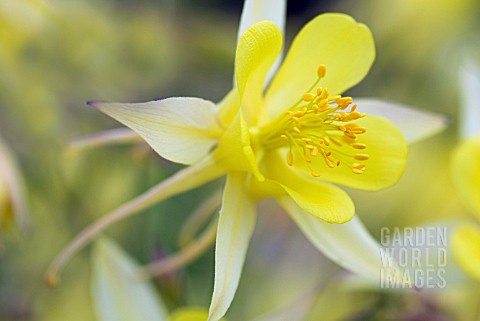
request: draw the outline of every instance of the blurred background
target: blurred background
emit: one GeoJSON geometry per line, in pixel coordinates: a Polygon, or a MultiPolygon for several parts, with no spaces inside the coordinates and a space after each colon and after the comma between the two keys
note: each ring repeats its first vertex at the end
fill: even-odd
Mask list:
{"type": "MultiPolygon", "coordinates": [[[[0,321],[49,320],[94,320],[88,286],[90,269],[88,248],[75,257],[63,273],[61,286],[51,291],[43,282],[44,273],[54,256],[83,228],[100,216],[151,187],[181,168],[160,158],[144,144],[136,143],[77,150],[68,147],[73,138],[120,126],[116,122],[83,103],[92,99],[137,102],[172,96],[195,96],[217,101],[231,89],[236,36],[243,1],[193,0],[134,1],[130,0],[0,0],[0,136],[8,147],[11,161],[20,173],[19,186],[28,209],[29,225],[15,224],[9,187],[0,182],[0,321]]],[[[377,59],[367,78],[348,93],[354,97],[376,97],[447,115],[451,124],[443,133],[411,146],[408,164],[404,177],[396,186],[375,194],[350,190],[361,218],[376,238],[381,227],[425,225],[432,221],[468,218],[469,214],[455,194],[448,171],[450,154],[458,141],[459,67],[466,56],[480,64],[480,3],[476,0],[339,0],[335,1],[305,0],[288,3],[286,46],[305,23],[322,12],[344,12],[370,27],[376,41],[377,59]]],[[[287,304],[313,286],[312,307],[306,320],[425,320],[474,320],[480,297],[478,283],[473,282],[431,293],[386,293],[370,289],[352,287],[335,277],[343,272],[314,249],[282,211],[268,200],[261,204],[261,216],[248,255],[239,290],[227,318],[242,321],[287,304]]],[[[144,264],[178,251],[179,231],[189,214],[223,182],[218,181],[160,204],[106,231],[132,256],[144,264]]],[[[200,259],[176,272],[154,279],[157,289],[170,309],[187,304],[208,307],[212,289],[213,253],[211,248],[200,259]]]]}

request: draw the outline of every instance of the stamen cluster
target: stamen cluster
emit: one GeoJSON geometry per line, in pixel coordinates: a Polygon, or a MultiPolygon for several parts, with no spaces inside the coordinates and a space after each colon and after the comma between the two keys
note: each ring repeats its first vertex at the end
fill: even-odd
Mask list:
{"type": "Polygon", "coordinates": [[[317,87],[318,83],[326,74],[326,67],[322,64],[317,71],[318,79],[310,89],[303,96],[287,113],[283,130],[280,136],[281,140],[289,144],[289,149],[286,155],[286,162],[291,166],[297,161],[295,157],[301,156],[309,169],[312,176],[319,177],[320,173],[311,167],[313,157],[322,157],[327,166],[331,168],[337,167],[343,164],[350,167],[354,174],[363,174],[367,166],[361,162],[369,160],[369,155],[359,151],[367,149],[366,144],[359,142],[357,138],[366,132],[366,128],[353,122],[367,115],[356,111],[357,105],[352,103],[352,97],[344,97],[340,95],[330,96],[328,88],[317,87]]]}

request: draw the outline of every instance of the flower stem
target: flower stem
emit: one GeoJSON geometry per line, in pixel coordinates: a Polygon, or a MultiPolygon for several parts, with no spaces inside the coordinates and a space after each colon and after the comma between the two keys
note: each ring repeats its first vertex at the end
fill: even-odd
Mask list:
{"type": "Polygon", "coordinates": [[[199,186],[224,174],[223,170],[215,165],[214,161],[210,156],[194,165],[188,167],[178,172],[171,177],[150,189],[146,192],[128,202],[104,216],[86,228],[75,237],[67,246],[63,251],[59,253],[47,270],[45,280],[50,287],[55,287],[58,283],[58,275],[61,269],[67,264],[71,257],[89,243],[100,233],[113,224],[131,216],[136,213],[170,197],[181,193],[199,186]]]}

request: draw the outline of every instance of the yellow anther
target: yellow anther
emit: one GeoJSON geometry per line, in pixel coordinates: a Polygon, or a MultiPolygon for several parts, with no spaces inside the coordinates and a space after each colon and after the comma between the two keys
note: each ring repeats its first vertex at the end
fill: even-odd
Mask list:
{"type": "Polygon", "coordinates": [[[364,149],[366,148],[366,144],[359,143],[356,143],[352,144],[352,147],[356,149],[364,149]]]}
{"type": "Polygon", "coordinates": [[[357,104],[354,104],[351,108],[351,112],[355,112],[356,108],[357,108],[357,104]]]}
{"type": "Polygon", "coordinates": [[[328,167],[333,168],[335,167],[335,163],[328,157],[325,157],[324,159],[328,167]]]}
{"type": "Polygon", "coordinates": [[[325,137],[322,138],[326,146],[329,146],[330,145],[330,141],[329,138],[325,137]]]}
{"type": "Polygon", "coordinates": [[[340,167],[341,162],[339,159],[336,164],[338,168],[339,165],[340,167]]]}
{"type": "Polygon", "coordinates": [[[294,165],[293,164],[293,153],[290,151],[288,151],[287,156],[287,164],[290,166],[294,165]]]}
{"type": "Polygon", "coordinates": [[[349,134],[348,136],[346,132],[345,135],[342,137],[344,141],[348,144],[351,144],[356,142],[356,136],[354,135],[349,134]]]}
{"type": "Polygon", "coordinates": [[[287,113],[289,117],[293,117],[295,114],[295,112],[291,111],[287,111],[287,113]]]}
{"type": "Polygon", "coordinates": [[[330,140],[335,144],[340,147],[342,146],[342,145],[341,141],[334,137],[330,137],[330,140]]]}
{"type": "Polygon", "coordinates": [[[328,150],[327,151],[326,149],[325,154],[327,157],[330,156],[331,156],[332,152],[328,150]]]}
{"type": "Polygon", "coordinates": [[[354,157],[355,159],[360,160],[367,160],[369,159],[369,155],[367,154],[356,154],[354,157]]]}
{"type": "Polygon", "coordinates": [[[328,100],[326,99],[319,98],[318,100],[317,98],[317,103],[320,108],[325,106],[327,104],[328,100]]]}
{"type": "Polygon", "coordinates": [[[301,134],[301,132],[299,128],[297,127],[293,127],[293,131],[294,131],[299,134],[301,134]]]}
{"type": "Polygon", "coordinates": [[[326,66],[323,64],[322,64],[318,67],[317,72],[317,74],[319,78],[324,78],[326,75],[326,66]]]}
{"type": "Polygon", "coordinates": [[[318,87],[316,90],[317,96],[320,96],[322,94],[323,88],[322,87],[318,87]]]}
{"type": "Polygon", "coordinates": [[[319,106],[316,104],[315,103],[312,107],[312,111],[316,114],[317,114],[319,110],[319,106]]]}
{"type": "Polygon", "coordinates": [[[348,115],[348,119],[351,120],[357,120],[357,119],[365,117],[365,114],[361,114],[361,113],[355,111],[351,111],[348,115]]]}
{"type": "Polygon", "coordinates": [[[303,97],[303,100],[307,102],[313,101],[316,97],[314,94],[310,93],[305,93],[303,97]]]}
{"type": "Polygon", "coordinates": [[[313,177],[319,177],[320,175],[317,171],[313,171],[312,169],[311,174],[313,177]]]}
{"type": "Polygon", "coordinates": [[[344,134],[344,136],[354,140],[355,142],[356,136],[356,135],[349,131],[345,131],[344,134]]]}
{"type": "Polygon", "coordinates": [[[302,109],[302,116],[303,116],[307,113],[308,109],[309,108],[305,107],[302,109]]]}
{"type": "Polygon", "coordinates": [[[357,163],[354,163],[352,166],[352,167],[360,170],[364,170],[366,167],[366,165],[357,163]]]}
{"type": "Polygon", "coordinates": [[[294,116],[292,118],[295,122],[296,124],[300,124],[300,121],[298,117],[294,116]]]}
{"type": "Polygon", "coordinates": [[[351,132],[355,134],[362,134],[366,132],[366,128],[364,127],[359,127],[351,129],[351,132]]]}
{"type": "Polygon", "coordinates": [[[329,95],[329,93],[328,88],[325,88],[322,92],[321,99],[328,99],[329,95]]]}
{"type": "Polygon", "coordinates": [[[280,136],[282,140],[287,141],[289,140],[288,136],[284,134],[283,134],[280,136]]]}
{"type": "Polygon", "coordinates": [[[352,171],[353,173],[358,174],[363,174],[364,172],[364,170],[356,169],[358,168],[353,168],[352,171]]]}
{"type": "Polygon", "coordinates": [[[306,147],[304,148],[310,149],[308,150],[313,150],[314,148],[314,146],[309,144],[308,144],[304,146],[306,147]]]}
{"type": "Polygon", "coordinates": [[[294,117],[300,118],[303,117],[304,114],[300,111],[297,111],[294,115],[294,117]]]}
{"type": "Polygon", "coordinates": [[[314,147],[311,151],[311,156],[315,156],[314,157],[318,155],[318,147],[314,146],[314,147]]]}
{"type": "Polygon", "coordinates": [[[302,141],[308,143],[308,142],[312,142],[312,139],[307,137],[305,137],[301,138],[302,141]]]}
{"type": "Polygon", "coordinates": [[[347,130],[345,126],[338,126],[338,129],[344,132],[347,130]]]}

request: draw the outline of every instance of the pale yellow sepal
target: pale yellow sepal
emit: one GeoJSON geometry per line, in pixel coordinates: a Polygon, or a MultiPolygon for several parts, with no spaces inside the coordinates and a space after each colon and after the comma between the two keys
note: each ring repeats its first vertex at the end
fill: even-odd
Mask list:
{"type": "Polygon", "coordinates": [[[214,288],[209,313],[208,321],[218,321],[224,316],[232,301],[235,293],[238,286],[249,242],[253,232],[256,220],[255,203],[246,190],[246,174],[237,172],[228,174],[224,191],[218,226],[215,251],[215,273],[214,288]]]}
{"type": "Polygon", "coordinates": [[[250,135],[248,126],[243,117],[241,111],[239,111],[230,127],[226,130],[216,150],[214,151],[213,156],[221,166],[222,166],[228,171],[241,171],[252,172],[258,180],[263,181],[265,176],[259,170],[255,155],[251,146],[250,135]]]}
{"type": "MultiPolygon", "coordinates": [[[[363,174],[353,174],[351,168],[347,165],[342,163],[337,167],[333,168],[329,168],[326,164],[323,159],[312,158],[312,167],[320,173],[320,179],[362,190],[374,191],[386,188],[396,183],[400,178],[404,171],[408,153],[408,148],[405,139],[399,129],[392,124],[385,118],[368,115],[365,117],[354,122],[359,125],[366,128],[366,132],[359,137],[359,142],[367,145],[366,149],[358,153],[365,153],[369,155],[368,161],[364,161],[366,168],[363,174]]],[[[351,158],[350,162],[363,162],[351,158]]],[[[309,173],[310,169],[305,169],[305,173],[309,173]]],[[[355,151],[352,147],[352,155],[355,151]]],[[[303,165],[299,161],[298,165],[303,165]]]]}
{"type": "Polygon", "coordinates": [[[480,219],[480,136],[465,140],[457,147],[453,153],[451,164],[451,169],[452,179],[459,196],[468,208],[480,219]]]}
{"type": "Polygon", "coordinates": [[[387,119],[401,131],[408,144],[416,143],[439,133],[445,129],[449,123],[447,116],[435,113],[429,111],[419,110],[412,107],[401,104],[369,98],[356,98],[355,101],[360,111],[368,115],[383,117],[387,119]]]}
{"type": "Polygon", "coordinates": [[[325,78],[320,82],[320,86],[327,87],[332,95],[341,93],[355,85],[364,78],[373,62],[375,55],[375,49],[373,39],[370,31],[365,25],[357,23],[350,16],[336,13],[318,15],[304,27],[296,37],[288,54],[267,92],[266,103],[269,114],[272,119],[287,111],[305,92],[316,80],[318,65],[323,64],[329,68],[325,78]]]}
{"type": "Polygon", "coordinates": [[[216,106],[212,102],[198,98],[190,98],[176,97],[143,103],[113,103],[98,101],[92,101],[87,103],[134,130],[161,156],[171,161],[183,164],[193,164],[205,156],[218,141],[221,134],[221,129],[216,117],[216,106]]]}
{"type": "Polygon", "coordinates": [[[479,281],[480,281],[480,228],[469,224],[464,224],[459,227],[453,232],[452,241],[452,246],[455,258],[465,272],[479,281]]]}
{"type": "Polygon", "coordinates": [[[282,197],[277,200],[290,215],[300,229],[316,248],[329,258],[344,268],[369,280],[373,280],[379,283],[380,273],[384,268],[381,257],[381,245],[373,238],[357,216],[350,221],[344,224],[330,224],[311,215],[303,210],[288,197],[282,197]]]}
{"type": "Polygon", "coordinates": [[[143,282],[135,278],[139,265],[113,241],[104,238],[97,241],[94,248],[92,257],[93,263],[91,289],[92,296],[96,314],[99,321],[121,321],[144,320],[166,320],[168,314],[163,302],[161,302],[151,282],[143,282]]]}
{"type": "Polygon", "coordinates": [[[263,98],[263,85],[268,71],[280,53],[282,46],[282,34],[277,25],[269,21],[264,21],[255,24],[249,28],[243,33],[237,46],[235,63],[236,73],[236,81],[245,117],[249,125],[256,125],[261,118],[265,119],[266,113],[263,98]]]}

